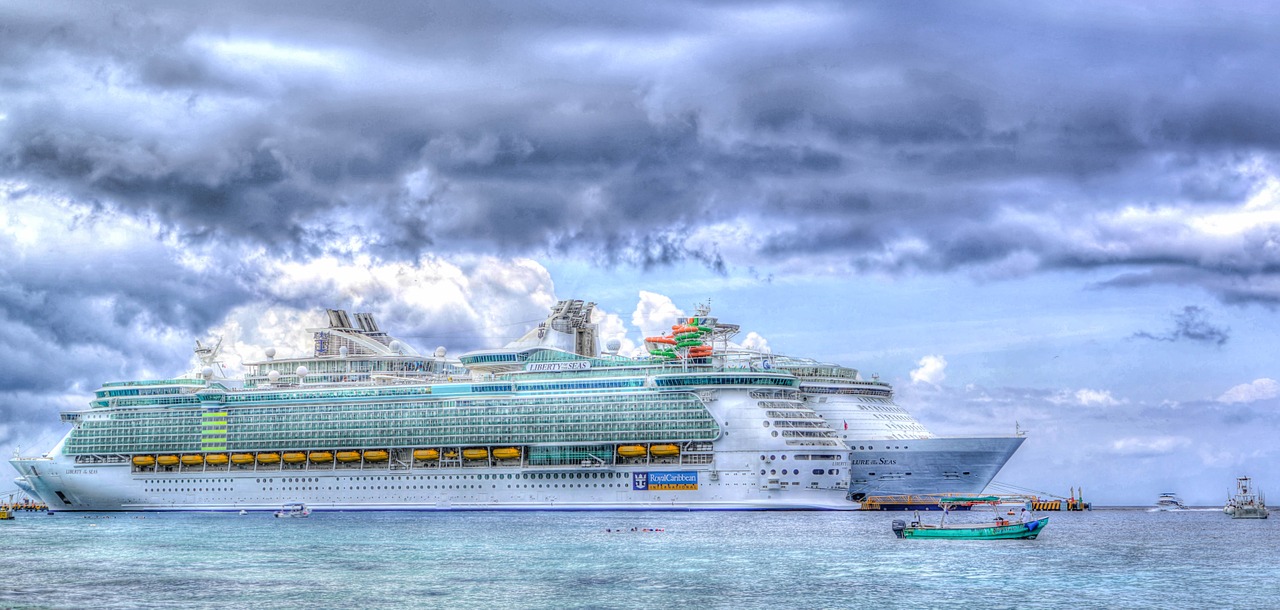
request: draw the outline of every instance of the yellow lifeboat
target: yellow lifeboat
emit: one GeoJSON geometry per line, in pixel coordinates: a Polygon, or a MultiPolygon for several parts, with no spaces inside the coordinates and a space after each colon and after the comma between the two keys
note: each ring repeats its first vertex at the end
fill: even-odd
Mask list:
{"type": "Polygon", "coordinates": [[[498,459],[514,459],[519,458],[521,454],[519,448],[509,447],[507,448],[498,448],[493,451],[493,456],[498,459]]]}
{"type": "Polygon", "coordinates": [[[231,459],[232,463],[239,465],[251,464],[254,460],[254,456],[252,454],[242,453],[240,454],[232,454],[231,459]]]}
{"type": "Polygon", "coordinates": [[[413,452],[413,458],[417,460],[435,460],[439,458],[439,451],[435,449],[418,449],[413,452]]]}
{"type": "Polygon", "coordinates": [[[316,463],[332,462],[334,460],[334,456],[331,452],[325,451],[314,451],[309,454],[309,458],[311,462],[316,463]]]}
{"type": "Polygon", "coordinates": [[[340,462],[354,462],[360,460],[361,456],[360,452],[356,451],[341,451],[336,453],[336,459],[340,462]]]}
{"type": "Polygon", "coordinates": [[[183,455],[180,460],[183,465],[190,466],[199,465],[204,462],[203,456],[196,454],[190,455],[183,455]]]}
{"type": "Polygon", "coordinates": [[[176,465],[179,461],[178,456],[174,455],[163,455],[158,457],[157,463],[162,466],[171,466],[176,465]]]}
{"type": "Polygon", "coordinates": [[[224,465],[228,463],[228,456],[224,454],[211,454],[205,457],[205,462],[210,465],[224,465]]]}
{"type": "Polygon", "coordinates": [[[640,445],[624,445],[618,447],[617,451],[620,456],[625,457],[637,457],[645,455],[646,451],[645,447],[640,445]]]}
{"type": "Polygon", "coordinates": [[[459,456],[458,455],[456,451],[450,450],[445,453],[444,456],[447,459],[455,459],[459,456]]]}
{"type": "Polygon", "coordinates": [[[284,462],[290,463],[294,463],[294,464],[303,462],[307,459],[305,453],[299,452],[288,452],[283,454],[282,458],[284,462]]]}
{"type": "Polygon", "coordinates": [[[469,460],[476,460],[487,459],[488,455],[488,450],[483,448],[469,448],[463,450],[463,458],[469,460]]]}
{"type": "Polygon", "coordinates": [[[280,456],[278,453],[270,452],[268,453],[260,453],[255,457],[260,464],[272,464],[280,462],[280,456]]]}
{"type": "Polygon", "coordinates": [[[666,444],[661,444],[659,445],[652,445],[649,450],[652,455],[664,457],[669,456],[674,456],[679,454],[679,449],[676,445],[666,444]]]}
{"type": "Polygon", "coordinates": [[[366,461],[386,461],[389,456],[388,452],[383,450],[370,450],[364,452],[364,457],[366,461]]]}
{"type": "Polygon", "coordinates": [[[132,458],[133,465],[141,467],[146,467],[153,466],[156,462],[155,456],[145,455],[139,455],[132,458]]]}

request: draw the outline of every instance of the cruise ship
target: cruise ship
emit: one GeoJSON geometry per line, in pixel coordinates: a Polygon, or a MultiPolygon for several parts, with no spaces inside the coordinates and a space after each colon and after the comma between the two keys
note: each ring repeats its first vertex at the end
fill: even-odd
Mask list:
{"type": "Polygon", "coordinates": [[[270,351],[235,380],[220,373],[216,348],[196,344],[201,363],[192,373],[171,379],[110,382],[96,390],[88,408],[61,413],[71,431],[43,457],[13,459],[19,486],[45,502],[51,511],[274,511],[289,503],[304,503],[313,510],[851,510],[859,506],[849,498],[851,449],[813,406],[815,388],[857,386],[849,378],[828,383],[823,376],[714,355],[714,342],[732,328],[704,314],[680,321],[680,342],[661,356],[626,357],[613,344],[600,351],[590,303],[561,300],[545,321],[508,346],[449,357],[443,348],[425,355],[381,330],[371,315],[329,310],[327,327],[311,329],[314,349],[307,357],[278,358],[270,351]]]}
{"type": "MultiPolygon", "coordinates": [[[[852,500],[860,501],[869,496],[951,493],[976,494],[983,491],[1026,439],[1020,434],[967,437],[943,437],[935,435],[896,402],[892,386],[874,376],[865,380],[857,369],[810,359],[744,349],[729,340],[740,330],[737,325],[717,323],[711,334],[713,350],[717,358],[742,369],[786,371],[800,380],[799,390],[806,405],[821,417],[850,450],[849,491],[852,500]]],[[[646,342],[652,354],[672,356],[669,352],[679,335],[674,334],[668,337],[649,337],[646,342]]],[[[702,317],[708,313],[704,308],[698,312],[702,317]]]]}

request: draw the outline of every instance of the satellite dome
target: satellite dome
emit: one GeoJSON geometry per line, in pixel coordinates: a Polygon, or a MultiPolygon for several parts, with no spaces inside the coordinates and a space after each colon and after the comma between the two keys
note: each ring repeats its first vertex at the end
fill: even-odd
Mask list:
{"type": "Polygon", "coordinates": [[[276,351],[274,347],[269,347],[265,349],[265,354],[268,359],[274,358],[276,351]]]}
{"type": "Polygon", "coordinates": [[[444,346],[438,346],[434,353],[436,358],[444,358],[448,352],[444,346]]]}
{"type": "Polygon", "coordinates": [[[389,345],[389,347],[393,352],[398,353],[402,353],[402,346],[400,340],[393,340],[389,345]]]}
{"type": "Polygon", "coordinates": [[[606,349],[611,352],[616,352],[620,350],[621,346],[621,342],[618,338],[614,338],[609,340],[606,344],[606,349]]]}
{"type": "Polygon", "coordinates": [[[341,358],[347,358],[349,354],[349,349],[346,345],[339,347],[339,354],[341,358]]]}
{"type": "Polygon", "coordinates": [[[207,380],[211,379],[213,376],[213,368],[210,366],[205,366],[201,372],[203,378],[207,380]]]}
{"type": "Polygon", "coordinates": [[[308,370],[306,366],[298,366],[296,370],[296,374],[300,379],[308,374],[308,370]]]}
{"type": "Polygon", "coordinates": [[[276,383],[280,375],[279,371],[275,370],[270,370],[267,375],[268,380],[272,383],[276,383]]]}

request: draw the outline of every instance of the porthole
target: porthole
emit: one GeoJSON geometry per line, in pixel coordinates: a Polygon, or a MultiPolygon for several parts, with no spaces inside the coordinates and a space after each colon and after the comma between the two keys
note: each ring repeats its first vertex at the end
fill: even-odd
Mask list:
{"type": "Polygon", "coordinates": [[[767,421],[763,421],[763,427],[767,428],[770,426],[770,422],[766,420],[767,421]]]}
{"type": "Polygon", "coordinates": [[[778,432],[775,430],[771,432],[771,434],[774,438],[775,437],[779,436],[778,432]]]}

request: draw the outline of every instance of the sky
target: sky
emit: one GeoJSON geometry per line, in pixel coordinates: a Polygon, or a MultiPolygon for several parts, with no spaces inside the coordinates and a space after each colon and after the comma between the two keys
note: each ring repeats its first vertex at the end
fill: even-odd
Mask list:
{"type": "Polygon", "coordinates": [[[267,346],[299,355],[327,307],[373,312],[383,328],[423,351],[444,345],[454,355],[515,339],[565,297],[597,302],[604,332],[629,348],[699,302],[745,330],[740,339],[773,351],[851,366],[895,384],[898,402],[938,435],[1027,433],[1027,440],[996,481],[1064,496],[1076,486],[1098,504],[1150,505],[1161,491],[1175,491],[1192,504],[1220,505],[1240,474],[1280,494],[1278,332],[1280,321],[1280,39],[1280,8],[1271,3],[777,2],[400,2],[0,2],[0,348],[10,356],[0,373],[0,454],[39,455],[66,433],[57,412],[82,408],[103,381],[170,377],[191,368],[193,341],[223,339],[228,364],[258,359],[267,346]]]}

